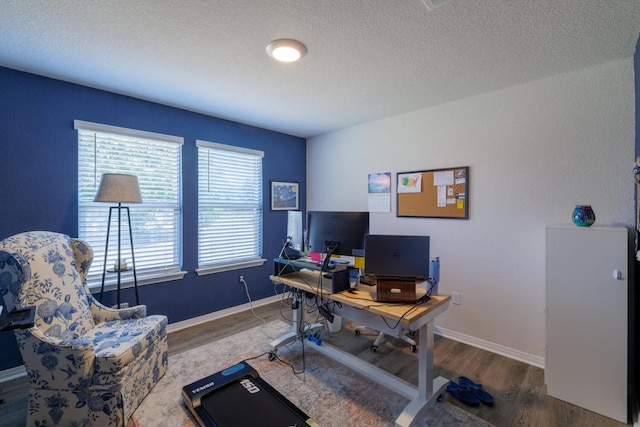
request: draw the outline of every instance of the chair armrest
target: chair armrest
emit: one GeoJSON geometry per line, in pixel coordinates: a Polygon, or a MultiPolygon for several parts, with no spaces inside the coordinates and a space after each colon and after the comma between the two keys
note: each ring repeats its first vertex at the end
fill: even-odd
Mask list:
{"type": "Polygon", "coordinates": [[[146,305],[141,305],[119,309],[114,309],[106,307],[100,304],[96,305],[91,304],[91,310],[95,323],[102,323],[108,321],[139,319],[147,317],[146,310],[146,305]]]}
{"type": "Polygon", "coordinates": [[[38,381],[46,381],[49,388],[67,388],[70,376],[85,378],[91,378],[95,367],[94,358],[95,360],[94,345],[86,339],[74,339],[64,340],[46,335],[36,326],[30,328],[14,331],[19,345],[34,350],[21,353],[30,378],[38,378],[38,381]]]}
{"type": "Polygon", "coordinates": [[[100,303],[91,293],[85,283],[85,289],[90,305],[91,312],[96,323],[102,323],[106,321],[137,319],[147,317],[146,309],[146,305],[140,305],[119,309],[109,308],[100,303]]]}
{"type": "Polygon", "coordinates": [[[45,346],[47,345],[58,348],[64,348],[76,352],[81,356],[94,353],[94,348],[92,343],[88,340],[79,338],[77,339],[62,339],[45,335],[40,328],[35,326],[30,328],[26,329],[27,334],[36,339],[45,346]]]}

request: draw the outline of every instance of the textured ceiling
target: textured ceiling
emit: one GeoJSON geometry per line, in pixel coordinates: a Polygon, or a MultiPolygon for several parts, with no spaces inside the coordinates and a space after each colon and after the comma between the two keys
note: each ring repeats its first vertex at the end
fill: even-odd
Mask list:
{"type": "Polygon", "coordinates": [[[431,10],[420,0],[76,0],[0,0],[0,65],[292,134],[307,137],[385,117],[411,111],[634,55],[640,29],[640,0],[465,0],[433,1],[438,7],[431,10]],[[265,54],[266,45],[276,38],[295,38],[306,44],[309,53],[297,64],[278,64],[265,54]]]}

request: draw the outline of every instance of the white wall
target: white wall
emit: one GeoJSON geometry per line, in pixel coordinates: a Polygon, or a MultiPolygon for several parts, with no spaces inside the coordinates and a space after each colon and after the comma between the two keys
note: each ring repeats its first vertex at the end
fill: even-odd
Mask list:
{"type": "Polygon", "coordinates": [[[634,88],[633,59],[629,58],[434,107],[376,121],[309,139],[307,143],[307,209],[312,210],[367,210],[367,175],[374,172],[392,172],[394,186],[397,172],[465,166],[470,166],[469,220],[396,217],[395,190],[392,194],[392,213],[371,213],[371,233],[431,235],[431,255],[441,257],[440,293],[462,292],[462,305],[453,305],[435,322],[439,328],[463,334],[525,355],[533,360],[543,361],[545,340],[545,225],[569,223],[575,204],[591,204],[597,216],[596,225],[621,225],[634,228],[634,88]]]}

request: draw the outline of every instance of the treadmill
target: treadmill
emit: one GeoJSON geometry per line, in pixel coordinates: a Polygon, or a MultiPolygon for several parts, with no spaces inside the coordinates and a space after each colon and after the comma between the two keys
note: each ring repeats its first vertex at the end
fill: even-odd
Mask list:
{"type": "Polygon", "coordinates": [[[319,427],[317,423],[259,376],[258,372],[244,361],[183,387],[182,392],[183,402],[202,427],[229,427],[258,425],[266,427],[312,426],[319,427]]]}

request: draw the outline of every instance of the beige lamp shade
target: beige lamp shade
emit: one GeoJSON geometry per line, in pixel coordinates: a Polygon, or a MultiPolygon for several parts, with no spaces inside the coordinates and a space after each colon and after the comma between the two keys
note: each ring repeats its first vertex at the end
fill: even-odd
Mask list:
{"type": "Polygon", "coordinates": [[[106,173],[102,175],[99,189],[94,200],[96,202],[127,203],[142,203],[142,199],[137,176],[125,174],[106,173]]]}

